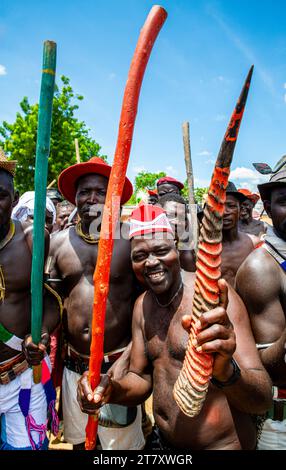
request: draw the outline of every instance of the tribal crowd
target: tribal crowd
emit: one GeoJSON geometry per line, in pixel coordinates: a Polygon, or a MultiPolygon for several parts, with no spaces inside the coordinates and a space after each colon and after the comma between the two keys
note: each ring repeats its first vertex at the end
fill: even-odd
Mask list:
{"type": "MultiPolygon", "coordinates": [[[[104,450],[171,450],[178,449],[195,450],[216,449],[223,450],[286,449],[286,321],[286,156],[281,159],[271,173],[269,182],[259,185],[257,194],[228,183],[223,218],[220,293],[220,306],[203,312],[196,324],[196,337],[193,343],[198,353],[210,353],[213,357],[212,375],[202,410],[193,418],[181,411],[174,398],[173,389],[183,364],[191,324],[197,257],[188,205],[181,193],[184,184],[169,176],[157,181],[157,190],[148,190],[148,201],[142,201],[128,214],[122,215],[115,234],[105,325],[104,356],[100,385],[92,392],[88,375],[94,290],[93,275],[97,259],[101,222],[111,167],[98,157],[70,166],[59,175],[58,188],[47,189],[46,210],[45,256],[42,333],[40,343],[34,344],[31,337],[31,271],[33,238],[34,192],[19,195],[13,181],[18,162],[8,160],[1,149],[0,158],[0,377],[1,450],[46,450],[49,444],[48,436],[57,435],[60,421],[65,441],[73,445],[73,450],[84,449],[85,430],[89,415],[97,415],[99,422],[97,446],[104,450]],[[261,197],[268,222],[260,220],[254,208],[261,197]],[[41,383],[34,384],[32,367],[42,363],[41,383]],[[152,401],[154,411],[144,409],[146,400],[152,401]]],[[[122,207],[130,199],[133,190],[131,182],[126,177],[121,202],[122,207]]],[[[197,225],[200,232],[203,208],[197,211],[197,225]]]]}

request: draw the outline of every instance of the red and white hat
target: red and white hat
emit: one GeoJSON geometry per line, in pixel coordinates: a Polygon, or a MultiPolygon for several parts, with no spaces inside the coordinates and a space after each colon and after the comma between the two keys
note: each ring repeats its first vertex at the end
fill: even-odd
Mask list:
{"type": "Polygon", "coordinates": [[[161,207],[148,204],[144,204],[139,206],[135,209],[133,211],[130,218],[130,226],[129,237],[130,239],[136,236],[141,236],[149,233],[160,232],[168,232],[173,234],[172,229],[165,212],[161,207]]]}

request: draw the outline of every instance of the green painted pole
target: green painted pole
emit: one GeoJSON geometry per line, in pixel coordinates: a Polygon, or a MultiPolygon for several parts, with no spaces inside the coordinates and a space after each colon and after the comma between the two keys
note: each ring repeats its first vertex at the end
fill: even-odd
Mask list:
{"type": "MultiPolygon", "coordinates": [[[[49,41],[45,41],[43,53],[43,65],[38,115],[38,127],[36,153],[35,180],[35,202],[33,232],[33,249],[32,262],[31,285],[31,327],[32,339],[35,344],[39,343],[41,338],[43,303],[43,285],[44,263],[45,239],[45,222],[46,200],[46,194],[48,167],[48,161],[50,146],[50,141],[53,99],[55,81],[56,59],[56,43],[49,41]]],[[[39,383],[41,379],[41,365],[33,367],[34,382],[39,383]]]]}

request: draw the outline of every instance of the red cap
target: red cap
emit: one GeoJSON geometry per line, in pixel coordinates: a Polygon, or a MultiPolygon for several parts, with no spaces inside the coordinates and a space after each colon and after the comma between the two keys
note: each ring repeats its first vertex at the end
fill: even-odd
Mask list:
{"type": "Polygon", "coordinates": [[[242,188],[238,189],[238,193],[239,192],[245,196],[245,197],[249,199],[255,204],[256,204],[260,197],[257,193],[250,193],[252,192],[245,188],[242,188]]]}
{"type": "Polygon", "coordinates": [[[143,204],[145,205],[140,205],[136,208],[133,211],[130,218],[130,226],[129,237],[130,239],[136,236],[141,236],[149,233],[160,232],[168,232],[173,234],[172,229],[165,212],[161,207],[148,204],[143,204]]]}
{"type": "Polygon", "coordinates": [[[157,196],[158,198],[158,194],[157,190],[147,190],[149,196],[157,196]]]}
{"type": "Polygon", "coordinates": [[[157,183],[157,186],[167,183],[176,185],[180,190],[184,188],[184,184],[174,178],[170,177],[171,176],[167,176],[159,179],[157,183]]]}
{"type": "MultiPolygon", "coordinates": [[[[92,157],[89,161],[73,165],[69,167],[62,171],[59,177],[58,182],[58,186],[65,199],[75,205],[76,185],[76,181],[81,177],[88,174],[98,174],[109,178],[111,171],[112,167],[105,163],[101,158],[97,157],[92,157]]],[[[131,197],[133,192],[133,188],[131,183],[127,177],[125,177],[125,181],[121,201],[122,204],[126,203],[131,197]]]]}

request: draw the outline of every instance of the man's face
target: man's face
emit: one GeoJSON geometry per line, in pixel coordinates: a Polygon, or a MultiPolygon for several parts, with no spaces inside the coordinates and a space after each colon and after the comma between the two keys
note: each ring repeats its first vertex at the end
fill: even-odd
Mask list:
{"type": "Polygon", "coordinates": [[[252,212],[254,205],[249,199],[247,199],[241,203],[240,208],[240,220],[245,221],[247,221],[252,218],[252,212]]]}
{"type": "Polygon", "coordinates": [[[267,213],[272,220],[275,230],[279,236],[281,238],[286,241],[286,185],[272,190],[271,197],[271,201],[265,201],[264,203],[267,213]]]}
{"type": "Polygon", "coordinates": [[[139,281],[147,286],[156,294],[160,294],[168,291],[176,280],[180,272],[180,266],[178,253],[175,247],[174,239],[166,238],[171,235],[161,232],[159,233],[146,235],[145,237],[133,237],[131,244],[131,252],[132,266],[135,274],[139,281]],[[160,239],[156,239],[154,235],[161,236],[160,239]]]}
{"type": "Polygon", "coordinates": [[[230,230],[236,227],[237,227],[239,218],[240,210],[240,204],[238,200],[235,196],[228,194],[227,193],[225,205],[225,210],[223,218],[223,230],[230,230]]]}
{"type": "Polygon", "coordinates": [[[158,197],[153,195],[149,195],[148,200],[148,204],[155,205],[159,204],[158,203],[158,197]]]}
{"type": "MultiPolygon", "coordinates": [[[[53,213],[46,209],[45,214],[45,227],[48,231],[51,234],[53,230],[53,213]]],[[[32,224],[34,223],[34,213],[29,215],[28,216],[26,220],[32,224]]]]}
{"type": "Polygon", "coordinates": [[[78,180],[78,184],[75,198],[79,216],[82,221],[89,223],[95,219],[99,222],[101,221],[106,195],[108,183],[108,178],[101,175],[95,174],[89,174],[82,177],[78,180]]]}
{"type": "Polygon", "coordinates": [[[188,228],[188,222],[185,205],[174,201],[168,201],[164,204],[163,208],[165,211],[174,233],[176,239],[181,238],[188,228]]]}
{"type": "Polygon", "coordinates": [[[63,230],[68,222],[68,219],[73,210],[73,207],[71,206],[61,206],[61,207],[57,209],[57,213],[56,222],[58,227],[60,231],[63,230]]]}
{"type": "Polygon", "coordinates": [[[15,193],[12,179],[9,176],[6,172],[2,171],[0,173],[0,226],[8,223],[11,217],[12,210],[18,202],[18,193],[15,193]]]}
{"type": "Polygon", "coordinates": [[[158,186],[157,185],[158,195],[160,197],[168,193],[175,193],[180,194],[180,190],[179,190],[178,186],[175,185],[171,183],[165,183],[158,186]]]}

